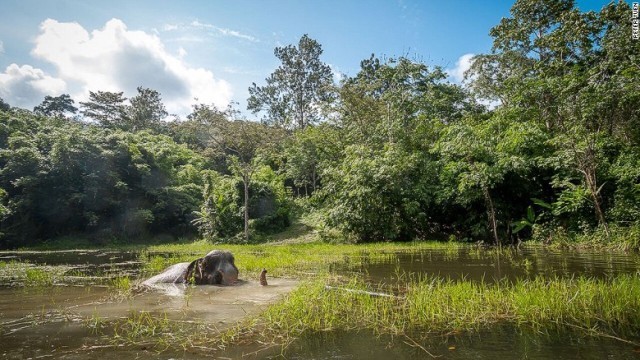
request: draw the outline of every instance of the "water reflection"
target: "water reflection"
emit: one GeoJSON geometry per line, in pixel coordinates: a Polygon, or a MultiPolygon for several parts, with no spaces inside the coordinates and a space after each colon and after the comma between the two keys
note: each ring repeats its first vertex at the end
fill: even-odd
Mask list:
{"type": "Polygon", "coordinates": [[[443,250],[439,249],[387,254],[380,257],[371,258],[364,256],[359,266],[346,264],[335,267],[333,271],[340,273],[352,271],[365,274],[368,280],[375,283],[396,283],[403,275],[410,274],[417,276],[434,276],[454,280],[464,279],[489,283],[506,280],[529,279],[539,276],[552,277],[573,277],[582,276],[598,278],[604,278],[620,274],[638,274],[640,260],[637,254],[629,254],[567,250],[554,250],[536,247],[500,251],[480,249],[473,247],[462,247],[443,250]]]}
{"type": "MultiPolygon", "coordinates": [[[[574,334],[560,334],[546,335],[527,331],[523,332],[507,328],[495,328],[490,331],[483,331],[470,334],[462,334],[439,336],[435,335],[428,340],[418,343],[414,339],[401,336],[377,336],[369,332],[347,332],[311,333],[302,336],[284,349],[277,348],[264,351],[248,358],[273,359],[314,359],[319,360],[342,359],[361,359],[376,360],[399,359],[428,359],[432,358],[449,359],[637,359],[640,354],[638,347],[610,339],[588,338],[574,334]]],[[[226,354],[233,358],[246,357],[246,353],[237,349],[226,354]]]]}

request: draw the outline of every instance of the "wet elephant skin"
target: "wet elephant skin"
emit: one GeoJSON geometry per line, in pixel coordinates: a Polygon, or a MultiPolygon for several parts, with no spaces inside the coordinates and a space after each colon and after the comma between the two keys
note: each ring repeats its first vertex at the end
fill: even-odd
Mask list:
{"type": "Polygon", "coordinates": [[[159,283],[181,283],[201,285],[233,285],[238,279],[238,270],[235,264],[234,258],[231,252],[220,250],[213,250],[203,257],[190,262],[179,263],[171,266],[166,269],[161,273],[150,278],[143,282],[144,285],[151,285],[159,283]]]}

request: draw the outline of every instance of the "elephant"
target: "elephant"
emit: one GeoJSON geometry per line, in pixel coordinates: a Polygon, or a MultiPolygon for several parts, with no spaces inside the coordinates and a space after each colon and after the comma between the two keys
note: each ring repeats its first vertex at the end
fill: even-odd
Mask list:
{"type": "Polygon", "coordinates": [[[161,283],[208,285],[234,285],[238,280],[239,271],[235,265],[234,258],[231,252],[220,250],[213,250],[203,257],[193,261],[175,264],[167,268],[163,272],[148,279],[141,284],[148,286],[161,283]]]}

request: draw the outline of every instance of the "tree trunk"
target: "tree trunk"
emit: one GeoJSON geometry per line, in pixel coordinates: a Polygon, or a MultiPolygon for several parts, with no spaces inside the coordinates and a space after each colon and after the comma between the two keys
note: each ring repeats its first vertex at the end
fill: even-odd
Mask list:
{"type": "Polygon", "coordinates": [[[312,170],[312,189],[314,193],[316,190],[316,184],[317,186],[316,179],[316,167],[314,166],[312,170]]]}
{"type": "Polygon", "coordinates": [[[596,158],[593,143],[589,143],[588,148],[581,154],[576,152],[578,166],[578,170],[584,176],[585,182],[593,200],[596,218],[600,226],[602,226],[608,239],[611,236],[602,207],[602,202],[599,194],[602,186],[598,187],[596,171],[596,158]]]}
{"type": "Polygon", "coordinates": [[[580,170],[585,178],[586,183],[594,203],[594,208],[598,222],[604,228],[607,239],[610,235],[609,229],[604,215],[599,194],[600,190],[597,185],[597,180],[594,168],[589,167],[589,168],[580,170]]]}
{"type": "Polygon", "coordinates": [[[488,188],[484,186],[483,190],[485,198],[487,209],[488,220],[490,224],[492,231],[494,239],[494,243],[500,248],[501,246],[501,242],[498,235],[496,215],[494,205],[488,188]]]}
{"type": "Polygon", "coordinates": [[[248,243],[249,239],[249,183],[250,179],[248,175],[244,173],[243,177],[244,187],[244,231],[245,239],[248,243]]]}

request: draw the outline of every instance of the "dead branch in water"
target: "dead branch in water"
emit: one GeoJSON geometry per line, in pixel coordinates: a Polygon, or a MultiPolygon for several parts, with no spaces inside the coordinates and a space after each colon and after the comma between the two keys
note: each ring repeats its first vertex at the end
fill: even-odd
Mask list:
{"type": "Polygon", "coordinates": [[[337,290],[342,291],[359,294],[364,294],[376,297],[378,297],[400,298],[401,297],[391,294],[381,293],[377,292],[373,292],[362,290],[345,288],[326,285],[325,286],[325,290],[337,290]]]}

